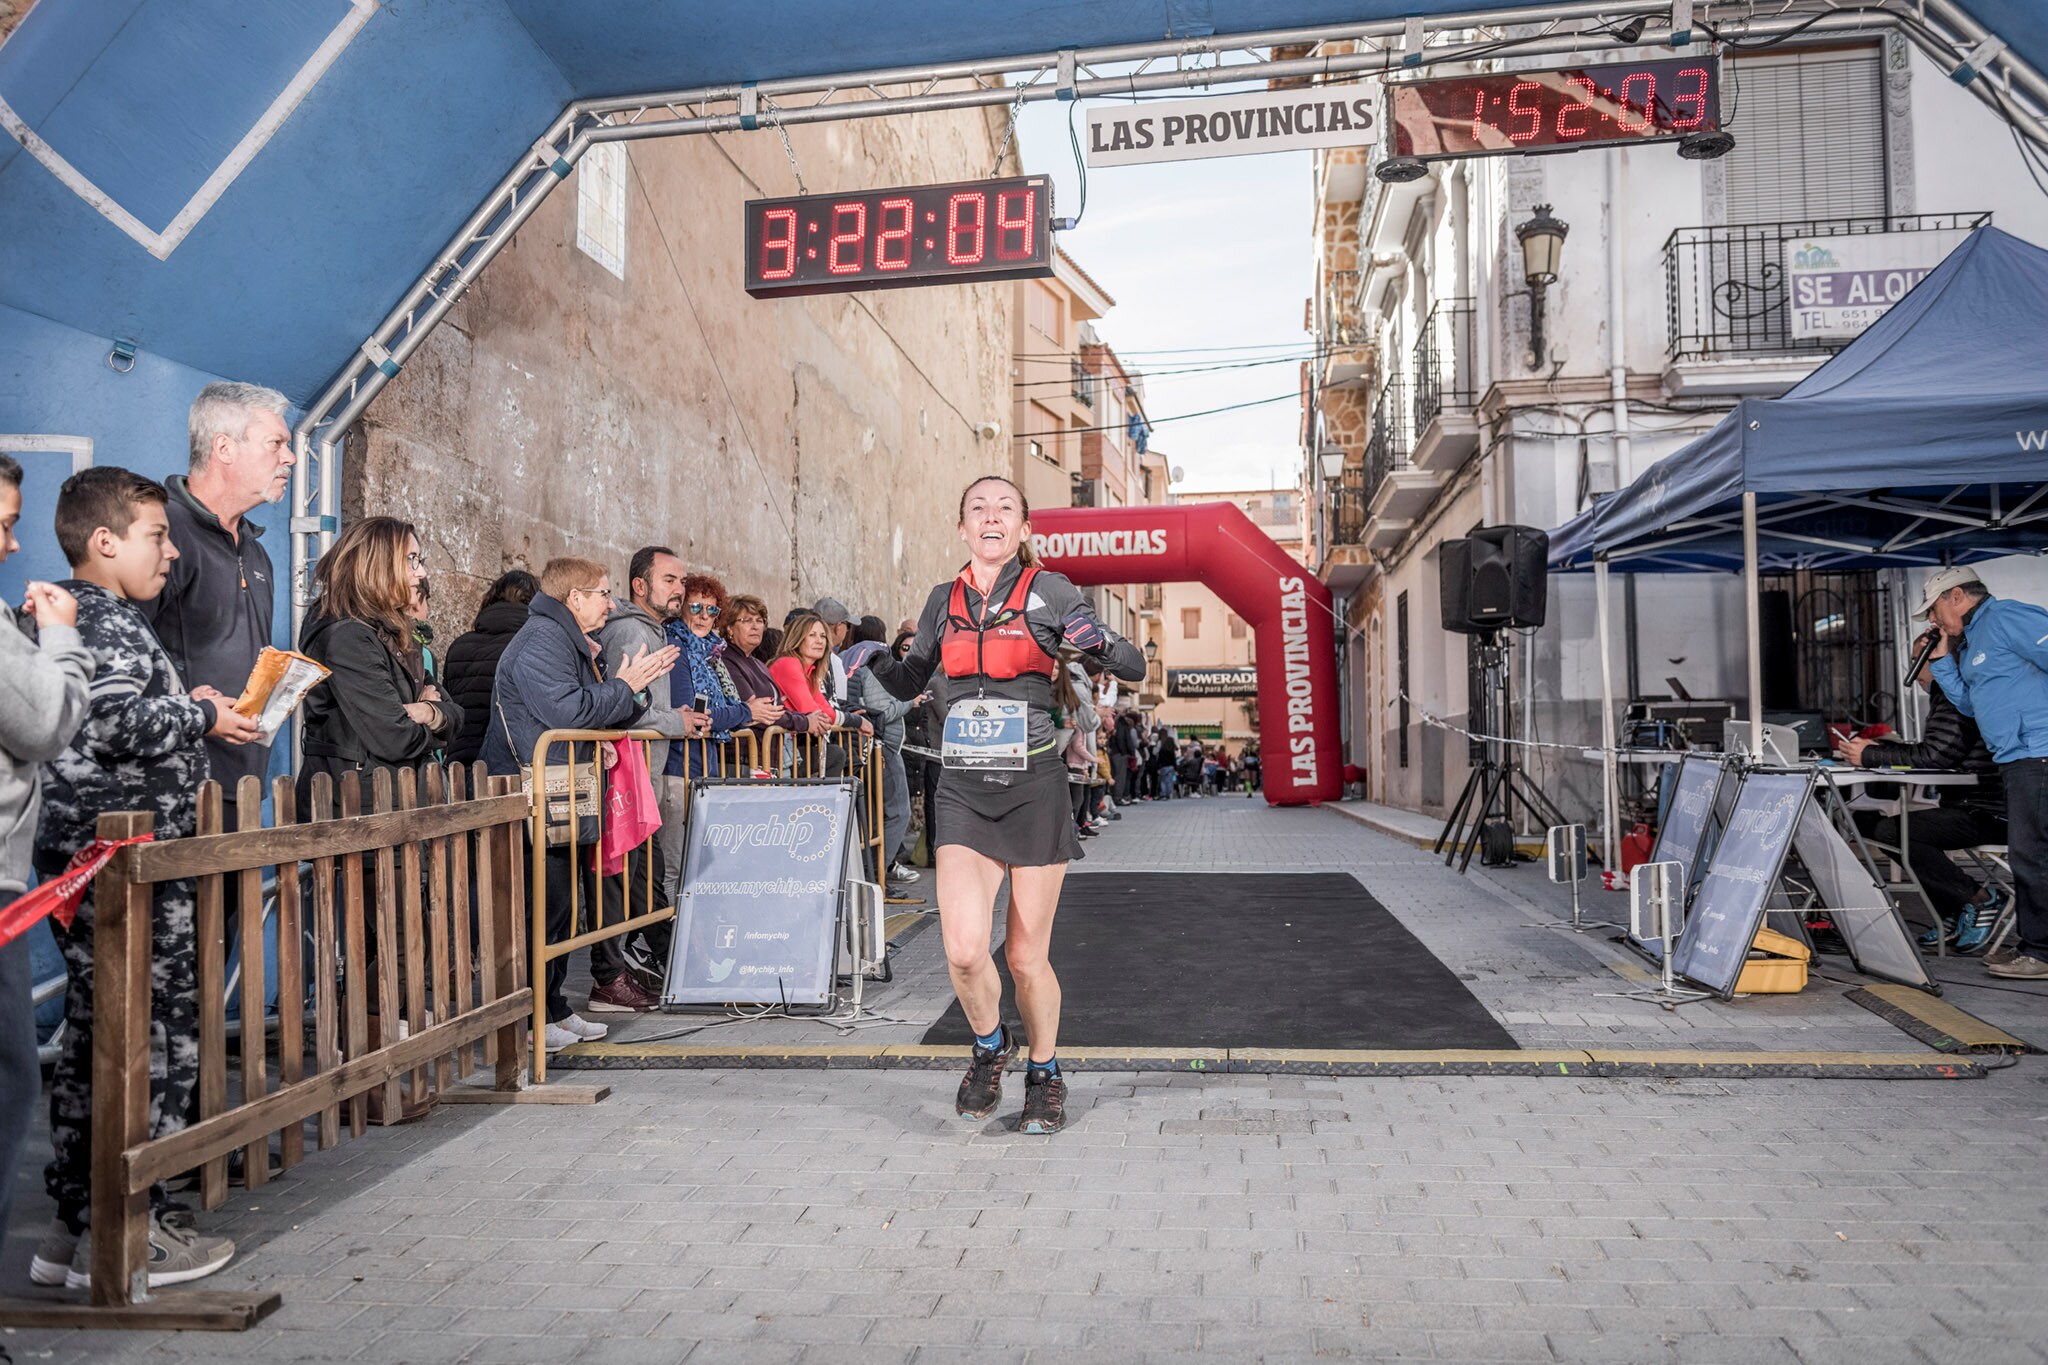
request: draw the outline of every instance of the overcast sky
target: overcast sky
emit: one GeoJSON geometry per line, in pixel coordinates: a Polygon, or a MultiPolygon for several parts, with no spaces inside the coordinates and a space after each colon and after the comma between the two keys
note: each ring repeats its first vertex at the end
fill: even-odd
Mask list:
{"type": "MultiPolygon", "coordinates": [[[[1152,445],[1185,471],[1189,491],[1293,485],[1298,481],[1298,361],[1312,344],[1302,325],[1312,266],[1310,153],[1296,152],[1092,169],[1081,224],[1055,240],[1117,303],[1096,328],[1130,368],[1147,372],[1147,412],[1156,424],[1152,445]],[[1180,421],[1163,420],[1181,414],[1277,397],[1281,401],[1180,421]]],[[[1081,201],[1066,116],[1070,106],[1050,101],[1027,106],[1018,124],[1026,170],[1054,176],[1056,215],[1072,216],[1081,201]]],[[[1087,133],[1085,104],[1073,122],[1085,148],[1087,133]]]]}

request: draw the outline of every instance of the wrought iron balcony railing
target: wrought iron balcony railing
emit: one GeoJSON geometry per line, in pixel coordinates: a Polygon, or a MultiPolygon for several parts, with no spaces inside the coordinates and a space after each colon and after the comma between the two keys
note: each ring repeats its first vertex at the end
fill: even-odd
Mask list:
{"type": "Polygon", "coordinates": [[[1072,361],[1071,367],[1073,399],[1085,405],[1094,406],[1097,381],[1095,374],[1089,370],[1083,361],[1077,358],[1072,361]]]}
{"type": "Polygon", "coordinates": [[[1675,229],[1664,246],[1670,360],[1832,353],[1847,344],[1846,337],[1797,337],[1792,320],[1786,255],[1813,238],[1969,229],[1990,223],[1990,212],[1894,215],[1675,229]]]}
{"type": "Polygon", "coordinates": [[[1475,301],[1470,297],[1438,300],[1425,321],[1413,351],[1414,395],[1414,430],[1419,432],[1443,410],[1464,411],[1473,408],[1477,397],[1474,342],[1475,301]]]}
{"type": "Polygon", "coordinates": [[[1363,545],[1368,515],[1369,491],[1362,482],[1363,468],[1354,464],[1346,469],[1344,479],[1329,488],[1330,499],[1327,546],[1331,548],[1363,545]]]}
{"type": "Polygon", "coordinates": [[[1409,424],[1410,411],[1405,399],[1404,377],[1397,373],[1388,376],[1379,391],[1370,422],[1368,439],[1364,454],[1364,486],[1368,499],[1392,470],[1408,467],[1412,445],[1412,430],[1409,424]]]}

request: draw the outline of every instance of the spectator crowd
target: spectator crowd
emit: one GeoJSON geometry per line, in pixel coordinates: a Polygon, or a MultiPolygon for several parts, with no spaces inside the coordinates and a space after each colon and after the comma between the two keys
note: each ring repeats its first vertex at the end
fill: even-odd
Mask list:
{"type": "MultiPolygon", "coordinates": [[[[738,592],[661,544],[636,550],[618,581],[602,563],[571,555],[503,574],[484,591],[470,629],[438,650],[426,617],[433,597],[419,530],[397,517],[366,516],[350,522],[318,562],[297,650],[328,670],[302,703],[297,798],[305,810],[314,777],[372,779],[442,763],[482,763],[491,775],[525,778],[538,739],[549,730],[651,729],[648,761],[662,826],[636,857],[654,859],[660,904],[672,904],[681,881],[688,781],[725,775],[747,733],[755,748],[828,775],[879,766],[883,855],[871,871],[899,898],[931,867],[945,679],[909,702],[895,699],[862,664],[883,650],[901,659],[915,642],[915,621],[856,614],[834,596],[790,608],[776,625],[762,596],[738,592]]],[[[189,472],[160,483],[117,466],[92,466],[66,480],[47,516],[71,572],[61,583],[32,583],[0,624],[0,907],[64,868],[94,841],[100,814],[147,810],[159,839],[194,835],[202,783],[222,784],[227,829],[238,828],[237,781],[273,768],[272,738],[234,705],[275,631],[276,574],[252,511],[283,496],[295,461],[283,395],[251,384],[211,383],[191,405],[189,472]]],[[[1056,718],[1080,835],[1095,838],[1131,802],[1256,789],[1257,753],[1229,760],[1117,703],[1115,680],[1096,686],[1072,660],[1056,686],[1056,718]]],[[[93,909],[90,889],[69,925],[50,922],[66,966],[65,1029],[48,1100],[53,1151],[44,1178],[57,1213],[31,1264],[37,1284],[89,1287],[93,909]]],[[[154,888],[150,1136],[163,1138],[196,1120],[199,1009],[194,884],[175,880],[154,888]]],[[[580,1013],[566,999],[566,959],[551,960],[543,982],[549,1051],[607,1034],[591,1016],[658,1009],[668,944],[647,933],[594,945],[589,1000],[580,1013]]],[[[12,1172],[40,1086],[26,939],[0,945],[0,1229],[5,1229],[12,1172]]],[[[150,1285],[176,1284],[218,1272],[235,1254],[230,1239],[199,1233],[174,1181],[151,1190],[150,1285]]],[[[560,846],[543,856],[549,937],[569,936],[572,886],[588,905],[597,875],[560,846]]],[[[23,471],[0,454],[0,561],[16,550],[23,471]]],[[[594,768],[614,756],[591,744],[576,756],[594,768]]]]}

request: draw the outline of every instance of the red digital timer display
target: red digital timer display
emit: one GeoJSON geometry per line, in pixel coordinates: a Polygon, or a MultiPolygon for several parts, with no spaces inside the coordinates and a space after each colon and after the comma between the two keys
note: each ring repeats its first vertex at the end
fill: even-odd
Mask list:
{"type": "Polygon", "coordinates": [[[1719,128],[1719,62],[1712,58],[1680,58],[1426,79],[1388,84],[1391,154],[1421,160],[1563,150],[1651,142],[1719,128]]]}
{"type": "Polygon", "coordinates": [[[1048,177],[1034,176],[746,202],[746,292],[756,297],[801,295],[965,281],[1012,279],[1052,275],[1051,186],[1048,177]]]}

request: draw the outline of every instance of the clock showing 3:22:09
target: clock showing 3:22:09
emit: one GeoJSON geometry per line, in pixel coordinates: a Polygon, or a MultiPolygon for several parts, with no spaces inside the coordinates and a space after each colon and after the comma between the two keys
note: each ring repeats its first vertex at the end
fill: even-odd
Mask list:
{"type": "Polygon", "coordinates": [[[1718,59],[1702,57],[1586,65],[1546,70],[1487,73],[1388,83],[1390,154],[1419,160],[1565,150],[1669,140],[1719,128],[1718,59]]]}

